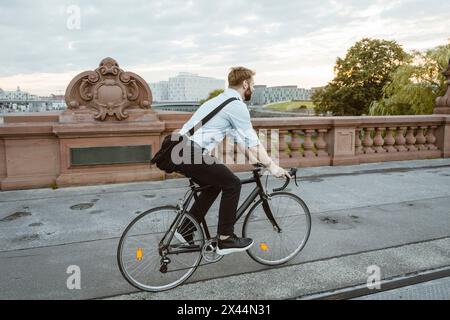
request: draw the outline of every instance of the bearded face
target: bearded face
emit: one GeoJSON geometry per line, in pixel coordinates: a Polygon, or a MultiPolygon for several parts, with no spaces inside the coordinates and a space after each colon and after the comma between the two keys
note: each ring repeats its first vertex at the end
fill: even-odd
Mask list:
{"type": "Polygon", "coordinates": [[[246,102],[250,101],[253,93],[249,87],[244,93],[244,99],[246,102]]]}
{"type": "Polygon", "coordinates": [[[248,102],[249,100],[250,102],[253,92],[253,80],[249,80],[251,81],[248,81],[249,85],[247,89],[245,90],[244,95],[244,101],[248,102]]]}

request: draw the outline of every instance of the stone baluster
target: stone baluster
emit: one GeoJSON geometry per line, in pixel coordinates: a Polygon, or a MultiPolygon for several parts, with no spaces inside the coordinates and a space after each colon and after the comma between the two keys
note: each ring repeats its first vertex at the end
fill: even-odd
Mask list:
{"type": "Polygon", "coordinates": [[[233,164],[234,162],[234,143],[231,143],[230,138],[228,137],[224,137],[226,138],[222,141],[223,143],[222,147],[223,149],[223,155],[224,163],[227,164],[233,164]]]}
{"type": "Polygon", "coordinates": [[[407,128],[406,139],[406,147],[410,152],[417,151],[417,148],[415,147],[416,139],[414,135],[414,130],[418,127],[409,127],[407,128]]]}
{"type": "Polygon", "coordinates": [[[436,130],[437,126],[430,126],[428,130],[427,129],[426,140],[427,142],[426,147],[430,150],[436,150],[438,149],[436,145],[435,144],[436,140],[435,133],[435,128],[436,130]]]}
{"type": "Polygon", "coordinates": [[[286,136],[289,132],[286,130],[280,130],[279,133],[279,158],[281,159],[279,160],[288,158],[289,156],[286,151],[286,150],[288,147],[288,145],[286,141],[286,136]]]}
{"type": "Polygon", "coordinates": [[[404,132],[406,128],[407,127],[398,127],[397,129],[397,133],[395,139],[395,148],[396,148],[398,152],[404,152],[408,150],[405,146],[406,142],[406,140],[404,136],[404,132]]]}
{"type": "Polygon", "coordinates": [[[290,156],[293,158],[297,158],[301,157],[301,152],[300,148],[301,146],[300,139],[298,136],[298,131],[294,130],[291,130],[291,139],[290,148],[291,152],[290,156]]]}
{"type": "Polygon", "coordinates": [[[271,130],[266,128],[264,133],[266,138],[266,150],[269,155],[270,155],[272,147],[271,138],[272,140],[271,134],[271,130]]]}
{"type": "Polygon", "coordinates": [[[373,141],[375,146],[374,149],[376,153],[383,153],[387,151],[383,148],[384,142],[384,140],[382,136],[382,132],[386,129],[378,127],[377,129],[376,127],[376,133],[373,141]]]}
{"type": "Polygon", "coordinates": [[[429,149],[425,146],[426,141],[426,137],[424,135],[424,130],[428,127],[424,126],[420,126],[417,130],[416,139],[416,146],[418,150],[423,151],[421,150],[425,150],[429,149]]]}
{"type": "Polygon", "coordinates": [[[269,147],[268,152],[270,156],[271,156],[273,160],[279,162],[280,158],[280,145],[279,130],[277,129],[270,129],[268,135],[268,145],[269,147]]]}
{"type": "Polygon", "coordinates": [[[374,128],[365,128],[364,131],[364,138],[362,142],[363,144],[363,149],[365,154],[369,154],[374,153],[374,150],[372,149],[373,141],[371,137],[371,134],[373,130],[374,132],[374,128]]]}
{"type": "Polygon", "coordinates": [[[314,144],[312,140],[312,134],[316,131],[313,129],[306,129],[305,132],[305,139],[303,143],[304,152],[303,156],[307,158],[310,158],[315,157],[315,153],[312,151],[314,146],[314,144]]]}
{"type": "Polygon", "coordinates": [[[355,131],[355,154],[358,155],[359,155],[364,153],[363,150],[361,138],[361,133],[362,129],[360,128],[356,128],[355,131]]]}
{"type": "Polygon", "coordinates": [[[327,144],[325,140],[325,136],[328,131],[328,129],[318,129],[318,133],[315,145],[317,150],[316,155],[319,157],[324,156],[328,156],[327,148],[327,144]]]}
{"type": "Polygon", "coordinates": [[[387,152],[397,152],[397,150],[394,146],[395,142],[395,137],[394,139],[393,132],[394,132],[396,128],[394,127],[388,127],[386,130],[386,135],[384,139],[384,143],[385,145],[384,147],[387,152]]]}

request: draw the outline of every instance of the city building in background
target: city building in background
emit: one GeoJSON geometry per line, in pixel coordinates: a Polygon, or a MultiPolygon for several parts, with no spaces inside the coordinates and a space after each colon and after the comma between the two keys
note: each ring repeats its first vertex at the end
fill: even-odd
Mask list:
{"type": "Polygon", "coordinates": [[[210,92],[217,89],[225,89],[225,81],[220,79],[200,76],[196,74],[184,72],[180,72],[177,76],[169,78],[169,81],[162,81],[154,83],[150,83],[149,85],[152,91],[154,101],[158,102],[163,101],[199,101],[206,98],[210,92]]]}
{"type": "Polygon", "coordinates": [[[267,86],[265,85],[254,85],[254,92],[252,96],[252,98],[250,102],[251,105],[264,105],[265,103],[265,91],[267,88],[267,86]]]}
{"type": "Polygon", "coordinates": [[[249,105],[263,105],[276,102],[288,101],[299,100],[311,100],[312,90],[310,89],[299,88],[293,85],[286,86],[282,86],[268,87],[265,85],[255,85],[254,88],[255,90],[249,105]]]}
{"type": "Polygon", "coordinates": [[[58,110],[62,110],[66,109],[66,104],[63,95],[57,95],[53,94],[47,97],[43,97],[31,94],[27,92],[21,90],[19,86],[15,91],[7,91],[0,89],[0,113],[23,112],[37,112],[58,110]]]}
{"type": "Polygon", "coordinates": [[[158,101],[156,102],[163,101],[169,101],[169,81],[159,81],[161,82],[152,83],[148,84],[151,89],[153,98],[153,101],[158,101]]]}

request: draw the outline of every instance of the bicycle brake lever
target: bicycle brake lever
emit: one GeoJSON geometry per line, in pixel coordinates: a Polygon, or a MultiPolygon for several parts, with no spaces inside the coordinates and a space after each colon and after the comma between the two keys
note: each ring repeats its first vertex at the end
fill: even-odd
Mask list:
{"type": "Polygon", "coordinates": [[[297,187],[298,187],[297,178],[297,169],[293,169],[292,171],[291,169],[291,176],[295,177],[294,178],[294,182],[297,187]]]}

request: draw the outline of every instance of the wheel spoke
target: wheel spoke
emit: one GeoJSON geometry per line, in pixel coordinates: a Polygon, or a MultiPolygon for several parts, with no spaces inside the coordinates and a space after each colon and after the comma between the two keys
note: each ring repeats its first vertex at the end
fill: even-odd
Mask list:
{"type": "Polygon", "coordinates": [[[268,250],[256,248],[248,251],[249,255],[256,261],[264,264],[275,265],[284,263],[293,258],[295,253],[300,252],[309,234],[310,224],[310,220],[306,219],[310,214],[308,209],[304,207],[298,197],[292,194],[285,193],[271,194],[270,207],[275,220],[280,227],[282,231],[281,233],[275,232],[262,207],[261,200],[252,211],[248,213],[249,217],[246,218],[244,227],[247,237],[254,239],[256,243],[267,243],[268,250]],[[251,218],[253,216],[258,217],[257,219],[251,218]]]}
{"type": "MultiPolygon", "coordinates": [[[[163,207],[150,210],[145,214],[138,217],[130,223],[120,240],[118,252],[121,256],[119,260],[119,266],[127,281],[134,286],[142,290],[155,291],[163,290],[177,286],[187,279],[195,270],[201,258],[201,250],[181,253],[169,257],[171,261],[168,265],[168,272],[164,273],[160,272],[161,257],[158,248],[160,239],[167,233],[169,227],[175,220],[178,214],[176,208],[172,207],[163,207]],[[137,248],[144,248],[141,257],[137,257],[137,248]]],[[[200,232],[195,232],[195,242],[201,246],[204,241],[203,234],[198,223],[191,217],[186,215],[182,220],[186,220],[187,225],[192,225],[192,229],[196,228],[200,232]]],[[[170,245],[179,245],[182,243],[174,237],[170,245]]],[[[189,231],[186,227],[184,231],[189,231]]]]}

